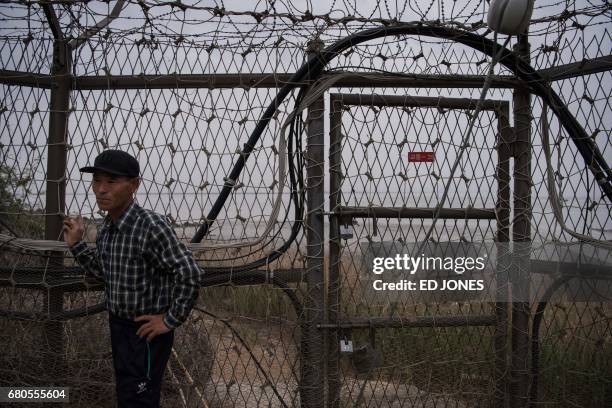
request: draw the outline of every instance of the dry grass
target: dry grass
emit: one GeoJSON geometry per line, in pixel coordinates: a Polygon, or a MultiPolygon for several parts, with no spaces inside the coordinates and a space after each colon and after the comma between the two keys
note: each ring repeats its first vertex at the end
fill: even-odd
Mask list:
{"type": "MultiPolygon", "coordinates": [[[[182,406],[184,398],[188,406],[230,407],[237,406],[281,406],[273,390],[273,385],[288,405],[298,404],[299,349],[297,317],[285,293],[270,285],[239,287],[224,286],[201,289],[200,305],[230,323],[244,343],[220,320],[194,312],[189,320],[177,333],[175,345],[177,356],[172,358],[165,381],[162,407],[182,406]],[[270,385],[248,350],[250,350],[271,380],[270,385]]],[[[475,405],[491,399],[493,388],[492,328],[377,329],[372,335],[368,330],[354,330],[350,335],[356,348],[372,342],[380,357],[380,364],[367,375],[359,374],[348,355],[341,358],[341,405],[354,405],[357,401],[376,406],[447,406],[475,405]]],[[[65,340],[64,355],[48,354],[43,323],[0,319],[0,384],[5,385],[67,385],[72,387],[71,406],[114,406],[114,387],[106,314],[100,314],[46,327],[61,331],[65,340]]],[[[551,406],[561,407],[566,400],[583,407],[607,406],[611,399],[612,358],[611,313],[610,305],[559,303],[549,305],[543,325],[541,399],[551,406]]],[[[341,318],[387,316],[391,313],[392,301],[370,302],[357,258],[348,256],[342,259],[341,318]]],[[[393,312],[395,316],[441,316],[491,313],[491,304],[397,302],[393,312]]],[[[41,309],[44,298],[35,292],[3,288],[2,305],[12,310],[41,309]]],[[[65,298],[65,307],[97,303],[100,294],[76,293],[65,298]]],[[[298,250],[285,254],[272,268],[303,267],[303,256],[298,250]]]]}

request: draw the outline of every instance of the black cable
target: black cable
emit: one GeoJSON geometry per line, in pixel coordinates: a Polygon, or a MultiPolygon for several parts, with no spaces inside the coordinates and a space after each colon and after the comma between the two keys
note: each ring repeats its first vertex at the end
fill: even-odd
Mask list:
{"type": "MultiPolygon", "coordinates": [[[[525,61],[509,50],[503,48],[498,44],[480,35],[440,26],[430,26],[419,23],[411,23],[365,30],[339,40],[325,49],[319,54],[311,56],[292,76],[286,85],[281,88],[260,119],[241,152],[221,191],[209,213],[205,222],[200,227],[192,239],[192,243],[201,242],[222,209],[250,155],[280,104],[297,85],[315,80],[322,74],[324,66],[346,49],[367,41],[387,36],[414,35],[421,35],[453,40],[482,52],[490,56],[501,53],[500,63],[507,67],[552,109],[569,135],[606,196],[612,203],[612,172],[594,142],[586,133],[555,92],[537,72],[525,61]]],[[[241,269],[250,270],[279,257],[288,247],[290,243],[289,239],[283,246],[268,256],[243,267],[241,269]]]]}
{"type": "MultiPolygon", "coordinates": [[[[305,198],[303,170],[303,159],[301,139],[302,129],[301,116],[295,115],[289,127],[287,152],[289,170],[290,186],[291,187],[290,194],[291,198],[290,203],[293,202],[295,207],[295,220],[300,223],[303,217],[305,198]],[[294,140],[295,139],[297,147],[294,154],[293,146],[294,140]]],[[[216,273],[222,273],[231,271],[252,270],[259,266],[252,267],[250,263],[237,268],[229,267],[206,268],[207,270],[216,273]]],[[[293,224],[290,236],[285,242],[291,244],[296,238],[301,226],[293,224]]],[[[299,92],[296,98],[295,103],[296,108],[300,105],[304,97],[307,87],[302,87],[299,92]]],[[[267,247],[275,239],[281,234],[280,227],[261,248],[267,247]]],[[[251,253],[223,260],[233,260],[243,258],[256,252],[249,252],[251,253]]],[[[289,214],[288,207],[281,225],[285,225],[289,214]]],[[[283,252],[273,258],[265,258],[270,262],[278,258],[283,252]]]]}
{"type": "MultiPolygon", "coordinates": [[[[295,151],[297,166],[292,159],[288,160],[289,168],[289,174],[291,189],[291,195],[292,199],[295,204],[295,221],[292,226],[291,233],[287,240],[277,249],[273,251],[267,256],[238,267],[218,267],[206,268],[206,272],[212,274],[227,274],[220,279],[228,280],[228,275],[232,276],[237,273],[244,273],[268,264],[277,259],[290,247],[301,230],[305,199],[304,198],[304,179],[302,171],[303,166],[301,138],[301,117],[296,114],[290,127],[288,143],[288,157],[291,159],[293,155],[293,142],[295,137],[297,147],[295,151]]],[[[305,94],[306,87],[302,87],[296,99],[296,106],[299,106],[305,94]]],[[[209,223],[205,223],[202,227],[210,225],[209,223]]]]}

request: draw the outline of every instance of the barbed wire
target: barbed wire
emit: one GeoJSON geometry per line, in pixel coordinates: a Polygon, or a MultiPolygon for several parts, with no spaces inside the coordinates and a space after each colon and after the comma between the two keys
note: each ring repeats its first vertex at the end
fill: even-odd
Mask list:
{"type": "MultiPolygon", "coordinates": [[[[308,314],[320,311],[310,303],[317,261],[332,282],[331,268],[338,264],[338,306],[330,299],[330,319],[347,320],[368,316],[369,335],[358,330],[331,332],[351,338],[363,357],[382,352],[384,361],[370,371],[360,371],[358,359],[344,355],[345,362],[334,375],[346,401],[388,401],[386,395],[417,402],[423,399],[441,406],[469,405],[492,399],[494,357],[489,351],[493,328],[460,328],[455,339],[450,328],[409,327],[421,317],[479,317],[493,313],[490,305],[386,295],[372,298],[368,287],[370,274],[360,263],[386,242],[402,249],[430,234],[431,242],[490,243],[496,240],[501,219],[470,220],[468,209],[495,209],[499,202],[499,182],[505,178],[531,182],[527,193],[512,196],[522,206],[508,222],[530,224],[521,239],[531,239],[530,257],[541,260],[553,244],[560,260],[591,239],[610,240],[612,218],[609,207],[567,134],[553,117],[542,129],[547,113],[539,98],[531,97],[531,136],[519,161],[531,156],[530,169],[499,169],[501,132],[528,130],[509,116],[507,124],[489,110],[474,117],[468,109],[451,109],[441,106],[402,108],[370,104],[343,106],[341,121],[329,124],[341,133],[340,163],[309,157],[308,130],[312,123],[326,119],[333,98],[342,93],[375,96],[409,95],[462,99],[478,98],[479,86],[464,87],[458,80],[485,76],[491,58],[446,40],[415,35],[372,41],[347,50],[328,66],[324,80],[283,102],[255,147],[239,179],[227,180],[233,162],[243,155],[245,142],[283,82],[279,74],[294,73],[306,59],[307,42],[318,39],[328,44],[364,29],[417,21],[428,27],[450,27],[493,38],[485,23],[487,1],[263,1],[255,3],[126,1],[120,14],[91,38],[83,35],[111,14],[116,2],[53,1],[7,1],[0,3],[0,69],[27,83],[37,73],[47,85],[59,78],[51,74],[54,41],[41,6],[53,6],[67,41],[84,42],[73,50],[72,81],[88,76],[107,79],[100,89],[72,88],[68,110],[51,108],[50,90],[12,84],[3,77],[0,89],[0,177],[15,205],[0,204],[0,219],[9,233],[0,235],[0,283],[3,332],[27,332],[23,326],[54,315],[49,305],[52,291],[63,285],[86,285],[84,290],[63,294],[66,308],[78,315],[101,303],[101,294],[82,278],[62,241],[41,240],[45,219],[66,214],[44,210],[48,185],[66,183],[66,213],[90,215],[92,227],[87,238],[91,244],[102,216],[77,168],[107,148],[121,148],[137,156],[144,166],[140,204],[168,216],[183,240],[191,237],[223,187],[231,182],[233,192],[202,245],[189,245],[214,286],[204,289],[204,301],[217,317],[207,320],[198,315],[181,332],[172,387],[188,406],[184,383],[197,390],[198,400],[237,406],[257,398],[257,404],[292,404],[299,394],[320,396],[294,372],[298,365],[315,361],[300,339],[322,332],[302,325],[306,317],[287,307],[287,291],[296,293],[308,314]],[[315,228],[307,222],[311,217],[336,214],[328,199],[312,207],[304,199],[307,192],[323,187],[324,196],[338,194],[341,207],[394,208],[397,218],[353,220],[346,226],[353,236],[343,239],[339,255],[312,251],[312,241],[325,240],[330,227],[315,228]],[[275,78],[266,88],[237,80],[226,89],[211,83],[186,90],[179,81],[165,89],[153,89],[153,80],[140,82],[140,89],[119,89],[113,81],[120,76],[136,79],[188,74],[218,75],[232,73],[239,78],[264,73],[275,78]],[[48,141],[48,123],[52,114],[67,114],[66,175],[58,180],[47,175],[48,150],[64,144],[48,141]],[[435,208],[446,189],[449,208],[465,209],[465,218],[432,220],[400,218],[405,208],[435,208]],[[240,287],[243,267],[272,254],[291,240],[291,246],[277,260],[259,265],[240,287]],[[400,81],[419,78],[457,78],[457,84],[402,87],[400,81]],[[432,164],[407,162],[406,152],[432,151],[436,157],[432,164]],[[306,173],[321,166],[326,172],[324,179],[308,185],[306,173]],[[341,174],[342,186],[335,191],[322,184],[334,172],[341,174]],[[375,329],[376,318],[404,319],[402,324],[375,329]],[[466,145],[459,140],[469,120],[473,125],[473,143],[466,145]],[[361,74],[353,87],[337,85],[347,73],[361,74]],[[294,276],[288,287],[269,287],[272,278],[294,276]],[[11,324],[6,315],[36,311],[21,323],[11,324]],[[325,107],[303,115],[309,104],[323,98],[325,107]],[[457,381],[436,368],[460,374],[457,381]],[[287,154],[280,146],[287,134],[287,154]],[[398,83],[377,86],[389,78],[398,83]],[[556,207],[548,205],[551,192],[556,207]]],[[[592,60],[603,61],[610,55],[611,3],[564,1],[537,3],[530,27],[531,61],[539,70],[592,60]]],[[[610,70],[559,80],[551,84],[607,159],[610,155],[610,70]]],[[[604,344],[610,317],[594,307],[594,296],[584,305],[562,303],[547,309],[541,342],[566,349],[587,355],[599,362],[603,345],[591,349],[583,344],[604,344]]],[[[595,407],[604,385],[594,364],[565,370],[563,363],[552,361],[553,371],[565,380],[578,371],[585,379],[572,404],[595,407]]],[[[30,363],[4,357],[6,378],[41,379],[34,356],[30,363]]],[[[52,339],[64,332],[79,338],[91,323],[90,335],[105,326],[89,315],[81,328],[68,322],[39,336],[52,339]]],[[[64,353],[77,369],[59,370],[64,378],[71,372],[87,372],[87,360],[103,367],[106,356],[64,353]]],[[[8,356],[28,355],[36,343],[25,334],[21,346],[7,343],[8,356]]],[[[512,105],[513,89],[491,87],[489,98],[512,105]]],[[[553,381],[545,379],[542,400],[554,404],[553,381]]],[[[579,262],[602,261],[586,249],[580,249],[579,262]]],[[[509,71],[498,66],[493,73],[500,78],[515,80],[509,71]]],[[[76,341],[74,347],[80,353],[87,342],[76,341]]],[[[512,336],[530,335],[527,328],[512,336]]]]}

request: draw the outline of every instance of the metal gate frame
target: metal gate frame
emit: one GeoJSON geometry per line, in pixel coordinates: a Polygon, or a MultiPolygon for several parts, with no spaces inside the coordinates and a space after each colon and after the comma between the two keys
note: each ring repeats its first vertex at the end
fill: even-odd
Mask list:
{"type": "MultiPolygon", "coordinates": [[[[320,324],[319,328],[327,331],[327,357],[328,401],[330,407],[339,407],[340,379],[339,365],[340,359],[339,345],[342,330],[362,328],[419,327],[494,326],[495,374],[495,389],[494,394],[495,406],[504,407],[510,398],[510,383],[517,380],[526,382],[526,373],[517,373],[510,369],[507,358],[508,348],[508,330],[509,314],[507,269],[509,259],[507,251],[498,251],[498,265],[497,294],[494,315],[481,315],[442,317],[419,317],[411,319],[375,318],[340,320],[339,312],[340,298],[340,261],[341,245],[340,224],[350,224],[353,218],[433,218],[437,208],[377,207],[347,207],[340,204],[342,179],[342,112],[346,106],[411,107],[474,110],[478,101],[474,99],[457,98],[343,94],[330,94],[330,135],[329,158],[330,187],[329,242],[329,272],[327,294],[328,311],[326,324],[320,324]]],[[[497,140],[498,162],[495,171],[499,182],[497,208],[441,208],[438,218],[457,219],[497,219],[496,242],[505,248],[510,239],[510,160],[513,151],[514,131],[509,124],[510,109],[508,100],[485,100],[481,106],[482,110],[492,111],[497,121],[497,140]]],[[[516,342],[515,336],[525,337],[529,335],[512,330],[513,346],[516,342]]],[[[525,358],[513,352],[513,359],[525,358]]]]}

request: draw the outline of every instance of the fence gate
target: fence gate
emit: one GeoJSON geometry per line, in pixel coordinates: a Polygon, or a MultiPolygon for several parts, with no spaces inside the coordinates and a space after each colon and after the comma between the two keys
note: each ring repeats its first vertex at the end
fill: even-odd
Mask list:
{"type": "MultiPolygon", "coordinates": [[[[375,279],[390,283],[403,275],[399,270],[373,274],[373,258],[415,255],[436,214],[436,207],[461,148],[461,140],[477,101],[473,99],[345,94],[331,94],[330,99],[330,181],[328,322],[320,326],[328,332],[328,389],[331,406],[356,406],[363,403],[369,406],[469,406],[486,401],[501,407],[507,394],[507,324],[506,281],[502,278],[487,280],[488,301],[471,302],[457,297],[440,298],[420,291],[396,290],[375,290],[375,279]]],[[[487,257],[499,250],[495,246],[509,241],[510,157],[513,130],[509,125],[509,102],[486,100],[477,118],[471,140],[451,181],[447,202],[439,211],[437,223],[426,248],[453,255],[462,244],[487,257]]],[[[495,270],[504,271],[503,254],[497,253],[495,270]]]]}

